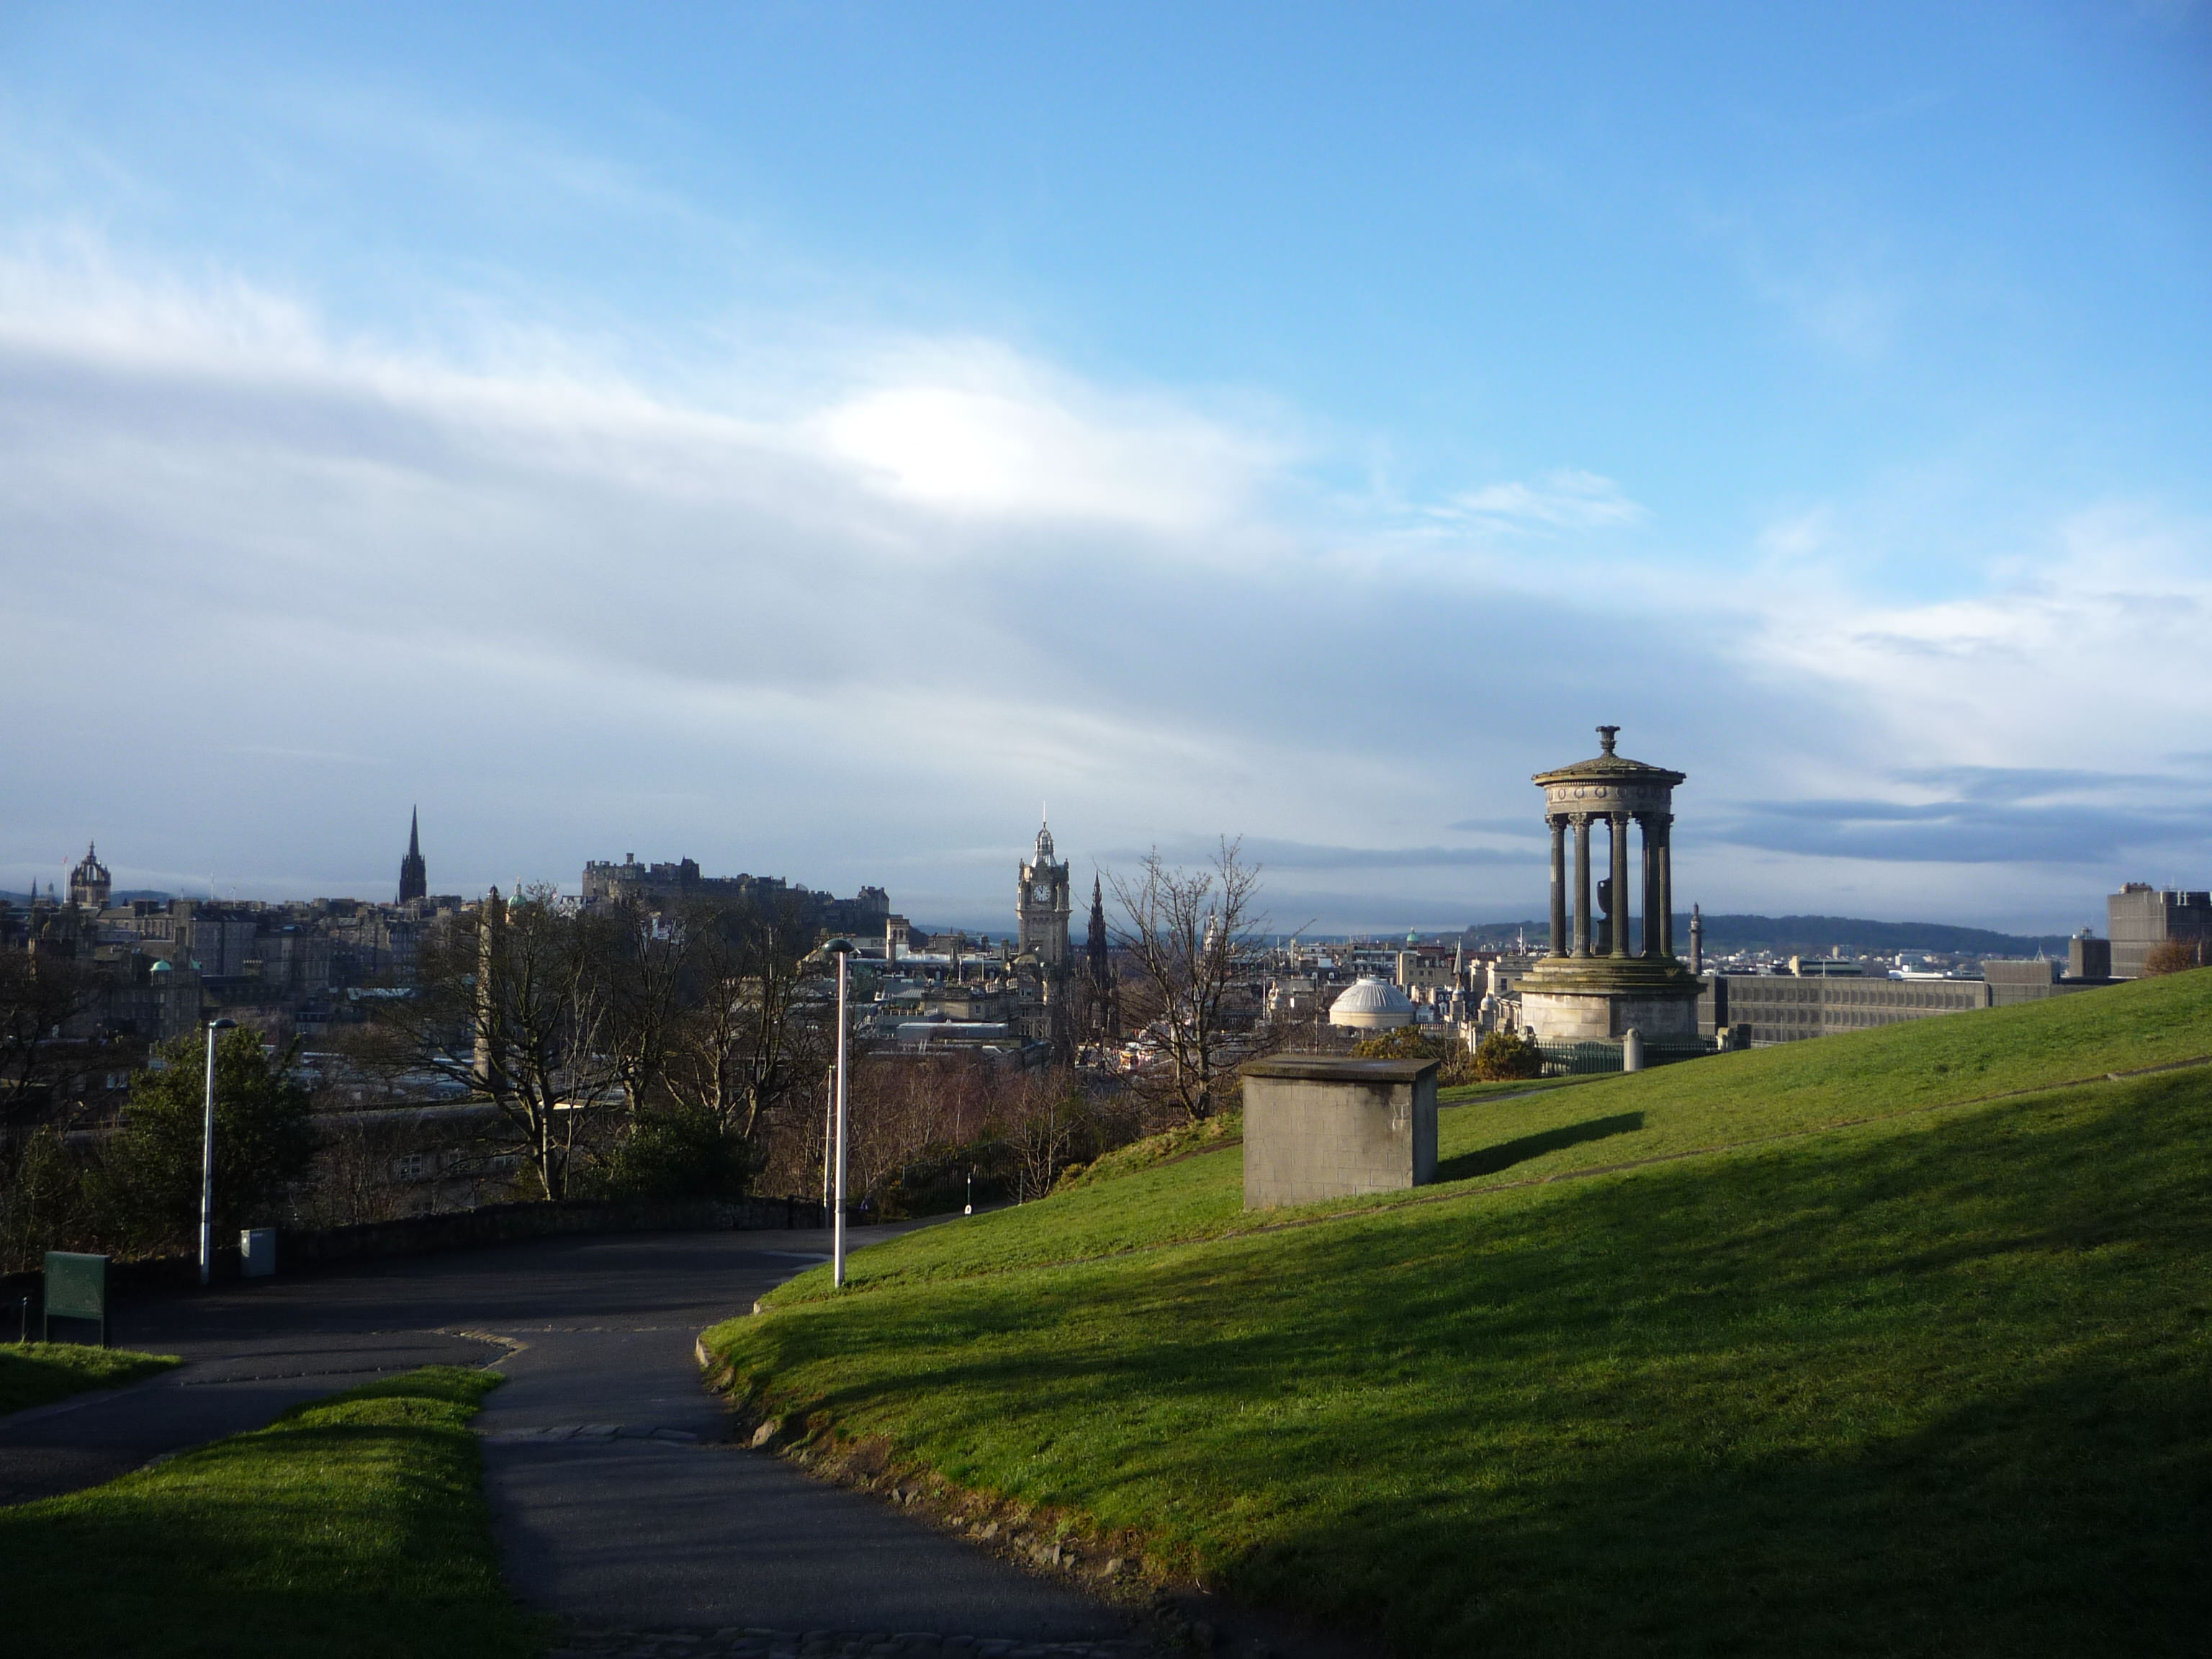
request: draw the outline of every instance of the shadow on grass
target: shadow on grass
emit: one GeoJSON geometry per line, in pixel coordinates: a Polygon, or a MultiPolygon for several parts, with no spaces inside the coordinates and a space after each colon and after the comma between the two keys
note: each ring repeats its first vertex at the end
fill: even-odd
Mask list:
{"type": "Polygon", "coordinates": [[[1238,1241],[1211,1249],[878,1297],[799,1318],[750,1322],[742,1340],[767,1371],[799,1372],[814,1409],[898,1437],[966,1485],[1071,1505],[1146,1531],[1162,1553],[1236,1592],[1375,1637],[1403,1659],[1511,1651],[1525,1659],[1626,1652],[1658,1659],[1800,1654],[1992,1659],[2201,1654],[2212,1604],[2202,1543],[2212,1522],[2212,1413],[2203,1388],[2202,1322],[2212,1295],[2212,1077],[2180,1074],[1869,1137],[1238,1241]]]}
{"type": "Polygon", "coordinates": [[[1613,1115],[1532,1134],[1440,1161],[1437,1177],[1439,1182],[1456,1181],[1498,1172],[1563,1148],[1641,1130],[1644,1126],[1644,1115],[1638,1111],[1613,1115]]]}
{"type": "Polygon", "coordinates": [[[2212,1614],[2212,1583],[2203,1572],[2204,1413],[2182,1369],[2106,1361],[2067,1367],[1942,1414],[1912,1435],[1815,1454],[1788,1443],[1753,1455],[1718,1458],[1693,1435],[1670,1449],[1644,1438],[1595,1449],[1545,1484],[1541,1503],[1487,1503],[1454,1492],[1289,1529],[1234,1565],[1228,1583],[1258,1601],[1298,1607],[1350,1628],[1382,1626],[1390,1650],[1415,1659],[1510,1650],[1534,1659],[1631,1650],[1644,1655],[1984,1656],[1985,1659],[2069,1659],[2082,1654],[2197,1654],[2212,1614]],[[1391,1564],[1365,1582],[1342,1571],[1346,1560],[1391,1564]]]}
{"type": "Polygon", "coordinates": [[[383,1379],[288,1411],[269,1428],[230,1437],[101,1486],[0,1510],[0,1605],[8,1608],[9,1652],[55,1658],[286,1659],[305,1653],[324,1659],[526,1659],[544,1648],[543,1632],[508,1599],[479,1485],[478,1452],[466,1420],[496,1377],[441,1367],[383,1379]]]}

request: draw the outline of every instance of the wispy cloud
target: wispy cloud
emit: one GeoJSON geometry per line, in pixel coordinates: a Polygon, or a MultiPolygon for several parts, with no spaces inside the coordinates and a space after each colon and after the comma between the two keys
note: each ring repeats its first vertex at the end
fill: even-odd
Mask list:
{"type": "MultiPolygon", "coordinates": [[[[1636,586],[1343,554],[1397,535],[1404,516],[1301,518],[1303,447],[1200,399],[1098,385],[993,340],[836,340],[811,367],[716,399],[644,382],[568,340],[539,358],[398,349],[332,330],[309,300],[237,278],[137,270],[87,238],[52,238],[0,254],[0,570],[19,621],[0,685],[23,731],[0,870],[47,872],[93,833],[125,863],[298,871],[312,848],[326,872],[382,868],[419,799],[438,883],[572,875],[583,859],[633,849],[846,888],[899,870],[921,891],[973,892],[968,921],[998,914],[1006,878],[968,854],[1000,836],[1014,855],[1044,794],[1068,850],[1191,846],[1241,830],[1288,910],[1343,927],[1510,912],[1541,888],[1532,771],[1588,751],[1591,723],[1620,717],[1622,682],[1650,758],[1689,766],[1677,870],[1730,838],[1703,892],[1736,908],[1812,908],[1788,894],[1816,860],[1885,868],[1997,859],[2098,872],[2191,823],[2137,795],[2212,712],[2199,644],[2212,594],[2203,527],[2142,511],[2079,514],[1997,584],[1926,605],[1865,597],[1834,574],[1854,550],[1840,515],[1764,580],[1719,596],[1652,572],[1636,586]],[[90,615],[131,672],[87,676],[74,646],[90,615]],[[1434,844],[1443,823],[1484,844],[1434,844]]],[[[1612,480],[1573,471],[1469,491],[1444,519],[1597,564],[1645,511],[1612,480]]]]}
{"type": "Polygon", "coordinates": [[[1565,469],[1547,473],[1534,482],[1504,482],[1464,492],[1428,509],[1429,515],[1437,519],[1477,521],[1497,526],[1556,531],[1587,531],[1640,523],[1649,516],[1644,507],[1628,497],[1615,481],[1589,471],[1565,469]]]}

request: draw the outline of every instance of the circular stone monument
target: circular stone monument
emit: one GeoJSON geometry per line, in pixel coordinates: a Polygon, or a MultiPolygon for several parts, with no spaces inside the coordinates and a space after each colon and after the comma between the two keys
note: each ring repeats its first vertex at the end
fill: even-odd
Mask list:
{"type": "Polygon", "coordinates": [[[1671,794],[1686,775],[1616,754],[1617,726],[1600,726],[1601,754],[1582,763],[1535,775],[1533,781],[1545,791],[1547,823],[1551,836],[1550,951],[1518,981],[1524,1021],[1541,1040],[1618,1040],[1632,1028],[1648,1038],[1696,1036],[1698,981],[1674,957],[1672,948],[1671,794]],[[1609,874],[1593,886],[1594,838],[1601,826],[1607,832],[1609,874]],[[1631,830],[1639,842],[1640,858],[1632,871],[1631,830]]]}

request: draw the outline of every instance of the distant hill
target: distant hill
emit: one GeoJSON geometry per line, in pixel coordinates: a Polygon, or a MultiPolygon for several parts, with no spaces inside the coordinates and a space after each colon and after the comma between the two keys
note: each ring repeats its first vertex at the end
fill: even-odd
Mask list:
{"type": "MultiPolygon", "coordinates": [[[[2067,935],[2018,936],[1990,930],[1932,922],[1891,922],[1820,915],[1769,916],[1726,914],[1703,916],[1705,950],[1711,952],[1766,950],[1780,954],[1826,954],[1841,946],[1851,953],[1881,955],[1912,951],[1994,957],[2060,956],[2067,950],[2067,935]]],[[[1548,929],[1546,921],[1532,921],[1476,924],[1462,935],[1469,949],[1509,947],[1523,931],[1532,945],[1544,943],[1548,929]]],[[[1674,930],[1678,952],[1686,952],[1689,916],[1677,915],[1674,930]]]]}

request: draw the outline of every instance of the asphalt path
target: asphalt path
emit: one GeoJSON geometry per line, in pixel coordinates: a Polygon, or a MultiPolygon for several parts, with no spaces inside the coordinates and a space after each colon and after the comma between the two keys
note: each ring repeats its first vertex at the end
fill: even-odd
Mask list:
{"type": "MultiPolygon", "coordinates": [[[[264,1425],[287,1405],[424,1364],[495,1364],[510,1378],[482,1412],[487,1486],[510,1585],[525,1602],[593,1628],[932,1632],[1032,1641],[1110,1641],[1130,1630],[1121,1613],[1010,1565],[870,1497],[812,1480],[779,1460],[734,1443],[722,1405],[701,1386],[694,1351],[696,1334],[827,1254],[826,1232],[747,1231],[559,1238],[398,1260],[119,1306],[112,1321],[117,1346],[182,1355],[186,1365],[155,1381],[0,1419],[0,1502],[16,1502],[103,1481],[162,1454],[264,1425]]],[[[855,1229],[856,1246],[896,1230],[855,1229]]]]}

